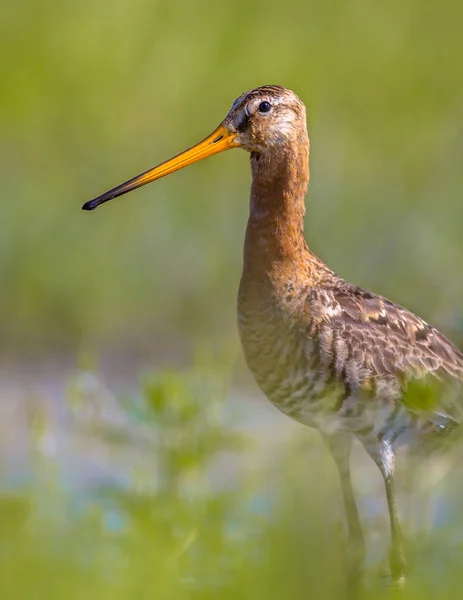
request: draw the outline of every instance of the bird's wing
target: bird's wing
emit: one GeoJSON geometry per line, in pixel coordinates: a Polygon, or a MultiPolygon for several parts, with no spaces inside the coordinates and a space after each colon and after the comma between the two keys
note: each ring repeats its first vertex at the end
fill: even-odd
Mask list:
{"type": "MultiPolygon", "coordinates": [[[[459,388],[463,381],[463,353],[436,329],[406,309],[386,299],[340,280],[324,287],[320,287],[309,296],[309,305],[311,326],[320,341],[320,352],[325,354],[324,359],[340,378],[357,378],[359,387],[366,387],[370,381],[389,382],[400,387],[402,391],[425,382],[444,384],[459,388]]],[[[454,410],[445,402],[444,412],[450,415],[454,410]]],[[[450,403],[454,405],[455,395],[450,403]]]]}

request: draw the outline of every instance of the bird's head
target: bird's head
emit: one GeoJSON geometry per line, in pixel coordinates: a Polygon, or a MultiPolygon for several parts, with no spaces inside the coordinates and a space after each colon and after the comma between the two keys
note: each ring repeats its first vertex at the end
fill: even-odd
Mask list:
{"type": "Polygon", "coordinates": [[[231,132],[237,133],[234,139],[235,144],[250,152],[263,154],[285,144],[294,142],[299,136],[301,129],[305,132],[306,113],[304,105],[293,92],[280,86],[263,86],[243,94],[236,99],[222,124],[231,132]]]}
{"type": "Polygon", "coordinates": [[[187,150],[140,175],[114,188],[100,196],[84,204],[83,210],[92,210],[101,204],[212,155],[237,147],[241,147],[255,156],[263,155],[280,150],[297,140],[302,131],[306,136],[305,106],[292,91],[280,86],[269,85],[256,88],[243,94],[236,99],[227,115],[220,125],[205,139],[187,150]]]}

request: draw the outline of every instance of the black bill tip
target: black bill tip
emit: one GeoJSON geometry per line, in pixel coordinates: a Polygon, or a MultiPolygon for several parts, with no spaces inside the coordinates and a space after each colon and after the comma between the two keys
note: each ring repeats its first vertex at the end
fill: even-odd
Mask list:
{"type": "Polygon", "coordinates": [[[138,185],[131,185],[138,180],[140,176],[138,176],[122,184],[87,202],[82,206],[82,210],[88,211],[96,209],[98,206],[116,198],[125,194],[140,186],[138,185]]]}
{"type": "Polygon", "coordinates": [[[98,205],[98,203],[96,203],[92,200],[87,202],[82,206],[82,210],[88,211],[96,209],[98,205]]]}
{"type": "Polygon", "coordinates": [[[82,206],[82,210],[88,211],[96,209],[100,205],[114,198],[121,194],[114,194],[112,190],[104,194],[87,202],[82,206]]]}

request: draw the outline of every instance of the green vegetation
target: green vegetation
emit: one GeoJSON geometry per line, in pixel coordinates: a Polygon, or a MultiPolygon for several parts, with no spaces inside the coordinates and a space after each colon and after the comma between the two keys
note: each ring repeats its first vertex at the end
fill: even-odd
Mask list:
{"type": "MultiPolygon", "coordinates": [[[[341,500],[336,471],[328,456],[304,429],[304,434],[273,445],[271,453],[256,461],[256,442],[223,425],[223,384],[217,373],[199,367],[192,371],[160,374],[147,379],[141,399],[123,401],[124,428],[102,416],[110,400],[101,392],[95,397],[95,380],[85,372],[70,385],[66,410],[67,436],[73,436],[74,460],[90,452],[93,458],[110,457],[117,467],[119,481],[85,488],[69,479],[68,469],[76,470],[65,439],[48,435],[53,424],[37,411],[29,412],[29,459],[32,477],[26,487],[9,493],[4,488],[0,498],[0,597],[18,600],[93,599],[208,599],[219,598],[272,599],[301,598],[340,599],[345,597],[344,540],[342,517],[332,518],[341,500]],[[223,469],[232,455],[242,468],[223,469]],[[50,439],[58,440],[58,446],[50,445],[50,439]]],[[[410,584],[402,599],[457,598],[462,584],[461,551],[451,539],[456,527],[449,523],[426,533],[410,534],[411,515],[406,521],[412,567],[410,584]]],[[[387,527],[378,528],[371,516],[366,518],[369,545],[380,551],[368,560],[363,598],[390,598],[383,574],[386,559],[387,527]],[[380,540],[371,535],[373,527],[380,540]]],[[[454,485],[452,495],[460,503],[454,517],[461,522],[463,492],[454,485]]],[[[418,501],[414,489],[408,506],[423,510],[423,497],[418,501]]]]}
{"type": "MultiPolygon", "coordinates": [[[[274,82],[294,89],[307,104],[312,157],[306,228],[310,246],[344,277],[410,307],[463,346],[462,306],[463,74],[462,4],[455,0],[327,1],[244,2],[114,0],[70,2],[6,2],[0,21],[0,172],[2,183],[0,234],[0,594],[1,600],[148,599],[335,599],[344,597],[344,526],[337,472],[314,431],[292,427],[282,415],[277,427],[289,435],[235,428],[224,374],[239,351],[235,328],[235,302],[248,204],[249,173],[246,154],[236,150],[199,164],[88,214],[80,212],[83,202],[180,151],[208,134],[221,120],[237,95],[257,85],[274,82]],[[110,390],[131,389],[114,397],[89,370],[83,371],[62,395],[60,385],[78,356],[99,356],[110,390]],[[224,365],[176,371],[201,352],[225,355],[224,365]],[[148,364],[157,372],[139,385],[134,374],[148,364]]],[[[420,488],[413,465],[397,479],[411,559],[411,579],[404,600],[458,599],[463,585],[461,534],[463,495],[461,469],[439,478],[439,487],[448,492],[442,522],[427,516],[429,488],[420,488]]],[[[355,468],[369,548],[364,597],[389,597],[382,575],[387,549],[387,517],[371,471],[355,468]]],[[[264,414],[264,402],[247,407],[246,417],[264,414]]],[[[232,387],[246,375],[241,363],[233,369],[232,387]]]]}

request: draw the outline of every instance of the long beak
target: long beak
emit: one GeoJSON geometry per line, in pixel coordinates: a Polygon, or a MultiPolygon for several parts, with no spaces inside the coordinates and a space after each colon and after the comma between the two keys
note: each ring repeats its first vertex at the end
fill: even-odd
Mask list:
{"type": "Polygon", "coordinates": [[[225,125],[221,124],[218,128],[202,141],[174,157],[147,171],[110,190],[98,197],[85,203],[82,208],[84,210],[93,210],[99,205],[165,176],[176,171],[205,158],[237,146],[239,145],[235,140],[237,134],[230,131],[225,125]]]}

